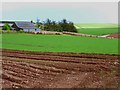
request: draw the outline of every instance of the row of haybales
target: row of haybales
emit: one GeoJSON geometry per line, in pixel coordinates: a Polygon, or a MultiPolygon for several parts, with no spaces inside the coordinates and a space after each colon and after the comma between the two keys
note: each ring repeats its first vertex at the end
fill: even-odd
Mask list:
{"type": "Polygon", "coordinates": [[[71,32],[60,32],[48,31],[42,31],[37,34],[42,34],[55,35],[60,35],[65,34],[69,35],[80,36],[93,37],[98,37],[95,35],[83,34],[71,32]]]}
{"type": "Polygon", "coordinates": [[[64,33],[60,32],[48,31],[41,31],[38,33],[39,32],[35,32],[33,33],[39,34],[52,35],[62,35],[64,33]]]}
{"type": "Polygon", "coordinates": [[[113,39],[115,37],[110,37],[110,34],[107,35],[97,36],[99,38],[106,38],[113,39]]]}
{"type": "Polygon", "coordinates": [[[73,35],[75,36],[79,36],[92,37],[98,37],[96,35],[84,34],[79,33],[67,32],[63,32],[63,34],[73,35]]]}
{"type": "Polygon", "coordinates": [[[79,36],[89,37],[100,38],[106,38],[113,39],[115,37],[110,37],[106,35],[107,36],[103,35],[106,37],[94,35],[86,34],[77,33],[69,32],[63,32],[63,34],[65,34],[77,36],[79,36]]]}

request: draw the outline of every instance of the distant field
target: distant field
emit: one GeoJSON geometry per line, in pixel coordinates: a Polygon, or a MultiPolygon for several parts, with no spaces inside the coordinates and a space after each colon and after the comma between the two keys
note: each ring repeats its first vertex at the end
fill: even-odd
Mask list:
{"type": "Polygon", "coordinates": [[[85,34],[98,35],[102,35],[111,34],[118,33],[118,29],[116,28],[87,28],[85,29],[81,28],[83,29],[78,29],[78,32],[81,33],[85,34]]]}
{"type": "Polygon", "coordinates": [[[77,36],[73,36],[57,35],[42,35],[26,34],[3,34],[2,37],[2,48],[6,49],[23,50],[35,51],[48,52],[67,52],[84,53],[93,53],[110,54],[118,54],[118,39],[114,39],[100,38],[81,37],[77,36]]]}
{"type": "Polygon", "coordinates": [[[89,34],[96,35],[104,35],[109,34],[118,33],[118,25],[116,24],[75,24],[76,28],[77,28],[79,33],[89,34]]]}
{"type": "Polygon", "coordinates": [[[74,24],[79,27],[90,28],[117,28],[119,26],[116,24],[88,24],[84,23],[86,24],[74,24]]]}

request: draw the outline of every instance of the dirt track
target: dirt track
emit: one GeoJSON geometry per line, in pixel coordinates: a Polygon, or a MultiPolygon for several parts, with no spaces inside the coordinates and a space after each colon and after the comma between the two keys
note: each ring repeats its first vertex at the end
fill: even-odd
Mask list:
{"type": "Polygon", "coordinates": [[[102,88],[100,87],[113,88],[118,87],[118,81],[120,80],[119,75],[120,77],[120,73],[118,73],[118,65],[119,67],[118,59],[118,55],[108,55],[88,54],[84,54],[64,53],[44,53],[30,52],[3,50],[2,53],[2,57],[3,72],[2,76],[3,80],[3,88],[85,88],[83,87],[90,88],[102,88]]]}
{"type": "Polygon", "coordinates": [[[116,34],[111,34],[108,36],[106,37],[118,38],[120,38],[120,33],[116,34]]]}

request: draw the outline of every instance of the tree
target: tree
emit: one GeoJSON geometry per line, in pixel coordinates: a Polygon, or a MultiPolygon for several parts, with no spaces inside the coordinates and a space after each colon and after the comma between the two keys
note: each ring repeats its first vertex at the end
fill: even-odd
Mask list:
{"type": "Polygon", "coordinates": [[[73,32],[77,32],[77,29],[75,27],[73,22],[69,22],[65,19],[64,19],[60,22],[61,28],[62,26],[62,31],[73,32]]]}
{"type": "Polygon", "coordinates": [[[46,24],[50,25],[51,24],[51,20],[49,18],[46,20],[46,24]]]}
{"type": "Polygon", "coordinates": [[[39,24],[40,20],[41,19],[37,18],[37,22],[35,23],[39,24]]]}
{"type": "Polygon", "coordinates": [[[68,31],[71,32],[77,32],[77,30],[74,25],[73,22],[69,22],[68,26],[69,24],[68,29],[68,31]]]}
{"type": "Polygon", "coordinates": [[[3,30],[11,30],[13,28],[7,23],[3,26],[3,30]]]}
{"type": "Polygon", "coordinates": [[[52,21],[49,19],[47,19],[45,23],[43,23],[45,22],[41,23],[41,27],[40,27],[41,29],[44,25],[44,30],[51,31],[55,31],[64,32],[62,31],[71,32],[77,32],[77,29],[75,27],[73,22],[69,22],[65,19],[62,20],[58,22],[54,21],[52,21]]]}
{"type": "Polygon", "coordinates": [[[31,22],[32,23],[33,23],[32,19],[31,22]]]}

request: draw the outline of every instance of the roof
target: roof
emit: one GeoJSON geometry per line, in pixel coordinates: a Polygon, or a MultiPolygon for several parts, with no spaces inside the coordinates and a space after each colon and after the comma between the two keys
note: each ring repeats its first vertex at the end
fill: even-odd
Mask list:
{"type": "Polygon", "coordinates": [[[0,21],[0,23],[9,23],[13,24],[15,22],[13,21],[0,21]]]}
{"type": "Polygon", "coordinates": [[[20,28],[35,28],[34,24],[30,22],[15,22],[16,25],[20,28]]]}
{"type": "MultiPolygon", "coordinates": [[[[1,23],[0,21],[0,27],[4,26],[5,24],[6,23],[1,23]]],[[[8,24],[11,26],[14,24],[10,23],[8,24]]]]}

